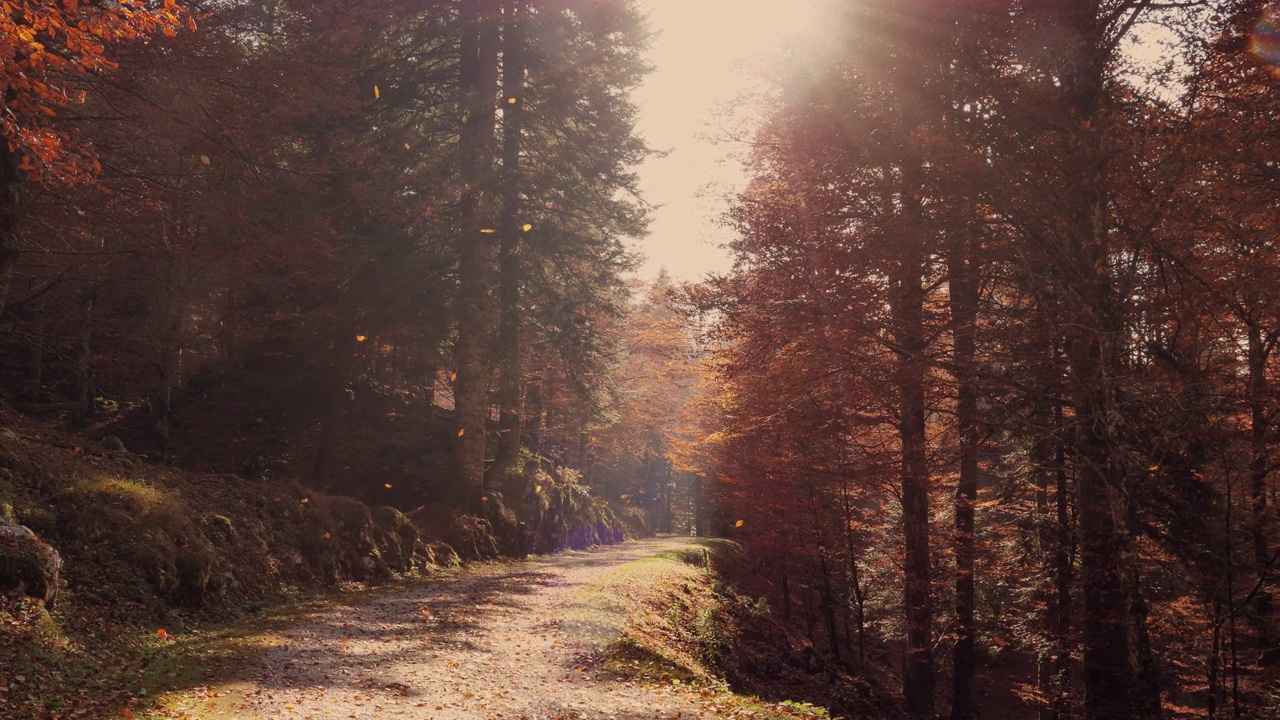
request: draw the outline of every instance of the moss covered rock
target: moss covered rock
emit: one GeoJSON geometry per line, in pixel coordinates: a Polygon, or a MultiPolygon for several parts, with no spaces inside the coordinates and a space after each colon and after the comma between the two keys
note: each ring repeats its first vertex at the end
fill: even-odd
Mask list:
{"type": "Polygon", "coordinates": [[[401,574],[414,569],[415,553],[420,537],[417,530],[407,516],[391,506],[374,507],[371,511],[374,527],[374,540],[383,560],[390,569],[401,574]]]}
{"type": "Polygon", "coordinates": [[[202,605],[218,560],[215,549],[179,495],[161,487],[130,479],[104,476],[79,481],[66,488],[58,497],[60,536],[78,541],[83,548],[98,551],[79,560],[109,565],[123,562],[145,578],[159,595],[190,606],[202,605]]]}
{"type": "Polygon", "coordinates": [[[57,597],[62,561],[56,550],[42,541],[27,527],[0,523],[0,592],[32,597],[43,601],[47,607],[52,607],[57,597]]]}

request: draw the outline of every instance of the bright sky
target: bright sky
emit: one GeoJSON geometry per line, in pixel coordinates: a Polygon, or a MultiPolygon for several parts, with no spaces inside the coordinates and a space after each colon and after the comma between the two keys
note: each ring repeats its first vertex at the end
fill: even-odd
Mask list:
{"type": "Polygon", "coordinates": [[[649,236],[636,245],[648,258],[639,273],[641,277],[654,277],[662,266],[678,279],[695,280],[710,272],[728,270],[730,263],[728,253],[719,247],[731,239],[731,232],[717,224],[727,206],[727,195],[745,187],[747,177],[729,155],[743,146],[711,140],[728,134],[719,112],[743,94],[759,88],[760,82],[752,77],[751,68],[774,54],[784,38],[796,34],[812,17],[815,0],[639,0],[640,7],[649,14],[651,28],[659,33],[648,56],[656,68],[635,96],[641,110],[639,129],[653,149],[671,151],[667,157],[652,159],[640,168],[641,188],[649,202],[660,207],[653,213],[649,236]]]}

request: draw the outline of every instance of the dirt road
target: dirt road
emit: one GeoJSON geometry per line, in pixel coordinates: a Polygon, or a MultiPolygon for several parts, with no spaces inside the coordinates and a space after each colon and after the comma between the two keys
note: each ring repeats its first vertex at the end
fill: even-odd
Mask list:
{"type": "Polygon", "coordinates": [[[685,695],[600,673],[590,661],[591,654],[614,640],[627,612],[625,598],[600,597],[600,577],[623,565],[690,544],[689,538],[664,538],[571,554],[470,573],[384,595],[357,606],[341,607],[285,630],[283,644],[267,652],[259,665],[239,674],[247,680],[188,698],[188,709],[194,716],[272,720],[321,720],[327,718],[396,718],[429,719],[493,718],[539,720],[633,720],[698,715],[685,695]]]}

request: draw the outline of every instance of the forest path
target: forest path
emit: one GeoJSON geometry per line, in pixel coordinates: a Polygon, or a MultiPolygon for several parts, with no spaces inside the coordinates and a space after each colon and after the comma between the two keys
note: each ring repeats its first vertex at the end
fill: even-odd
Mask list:
{"type": "Polygon", "coordinates": [[[634,581],[644,583],[645,559],[691,546],[693,538],[673,536],[536,559],[422,584],[332,610],[282,630],[279,645],[266,652],[255,666],[241,669],[239,682],[190,694],[180,705],[189,716],[254,720],[314,720],[352,718],[586,720],[672,718],[699,714],[686,697],[595,669],[592,657],[616,637],[627,619],[625,598],[617,597],[617,584],[603,581],[624,566],[637,569],[634,581]]]}

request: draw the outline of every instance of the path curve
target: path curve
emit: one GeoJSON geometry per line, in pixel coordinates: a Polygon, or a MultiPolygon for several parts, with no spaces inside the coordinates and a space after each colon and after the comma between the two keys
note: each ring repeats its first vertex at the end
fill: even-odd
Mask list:
{"type": "Polygon", "coordinates": [[[611,639],[609,626],[585,628],[563,620],[576,595],[615,566],[690,545],[692,538],[651,539],[482,570],[381,595],[365,603],[335,609],[284,630],[284,644],[267,652],[257,667],[245,669],[246,681],[215,693],[218,715],[239,720],[323,720],[330,718],[439,720],[484,719],[537,720],[645,720],[697,715],[686,699],[596,671],[585,658],[611,639]]]}

